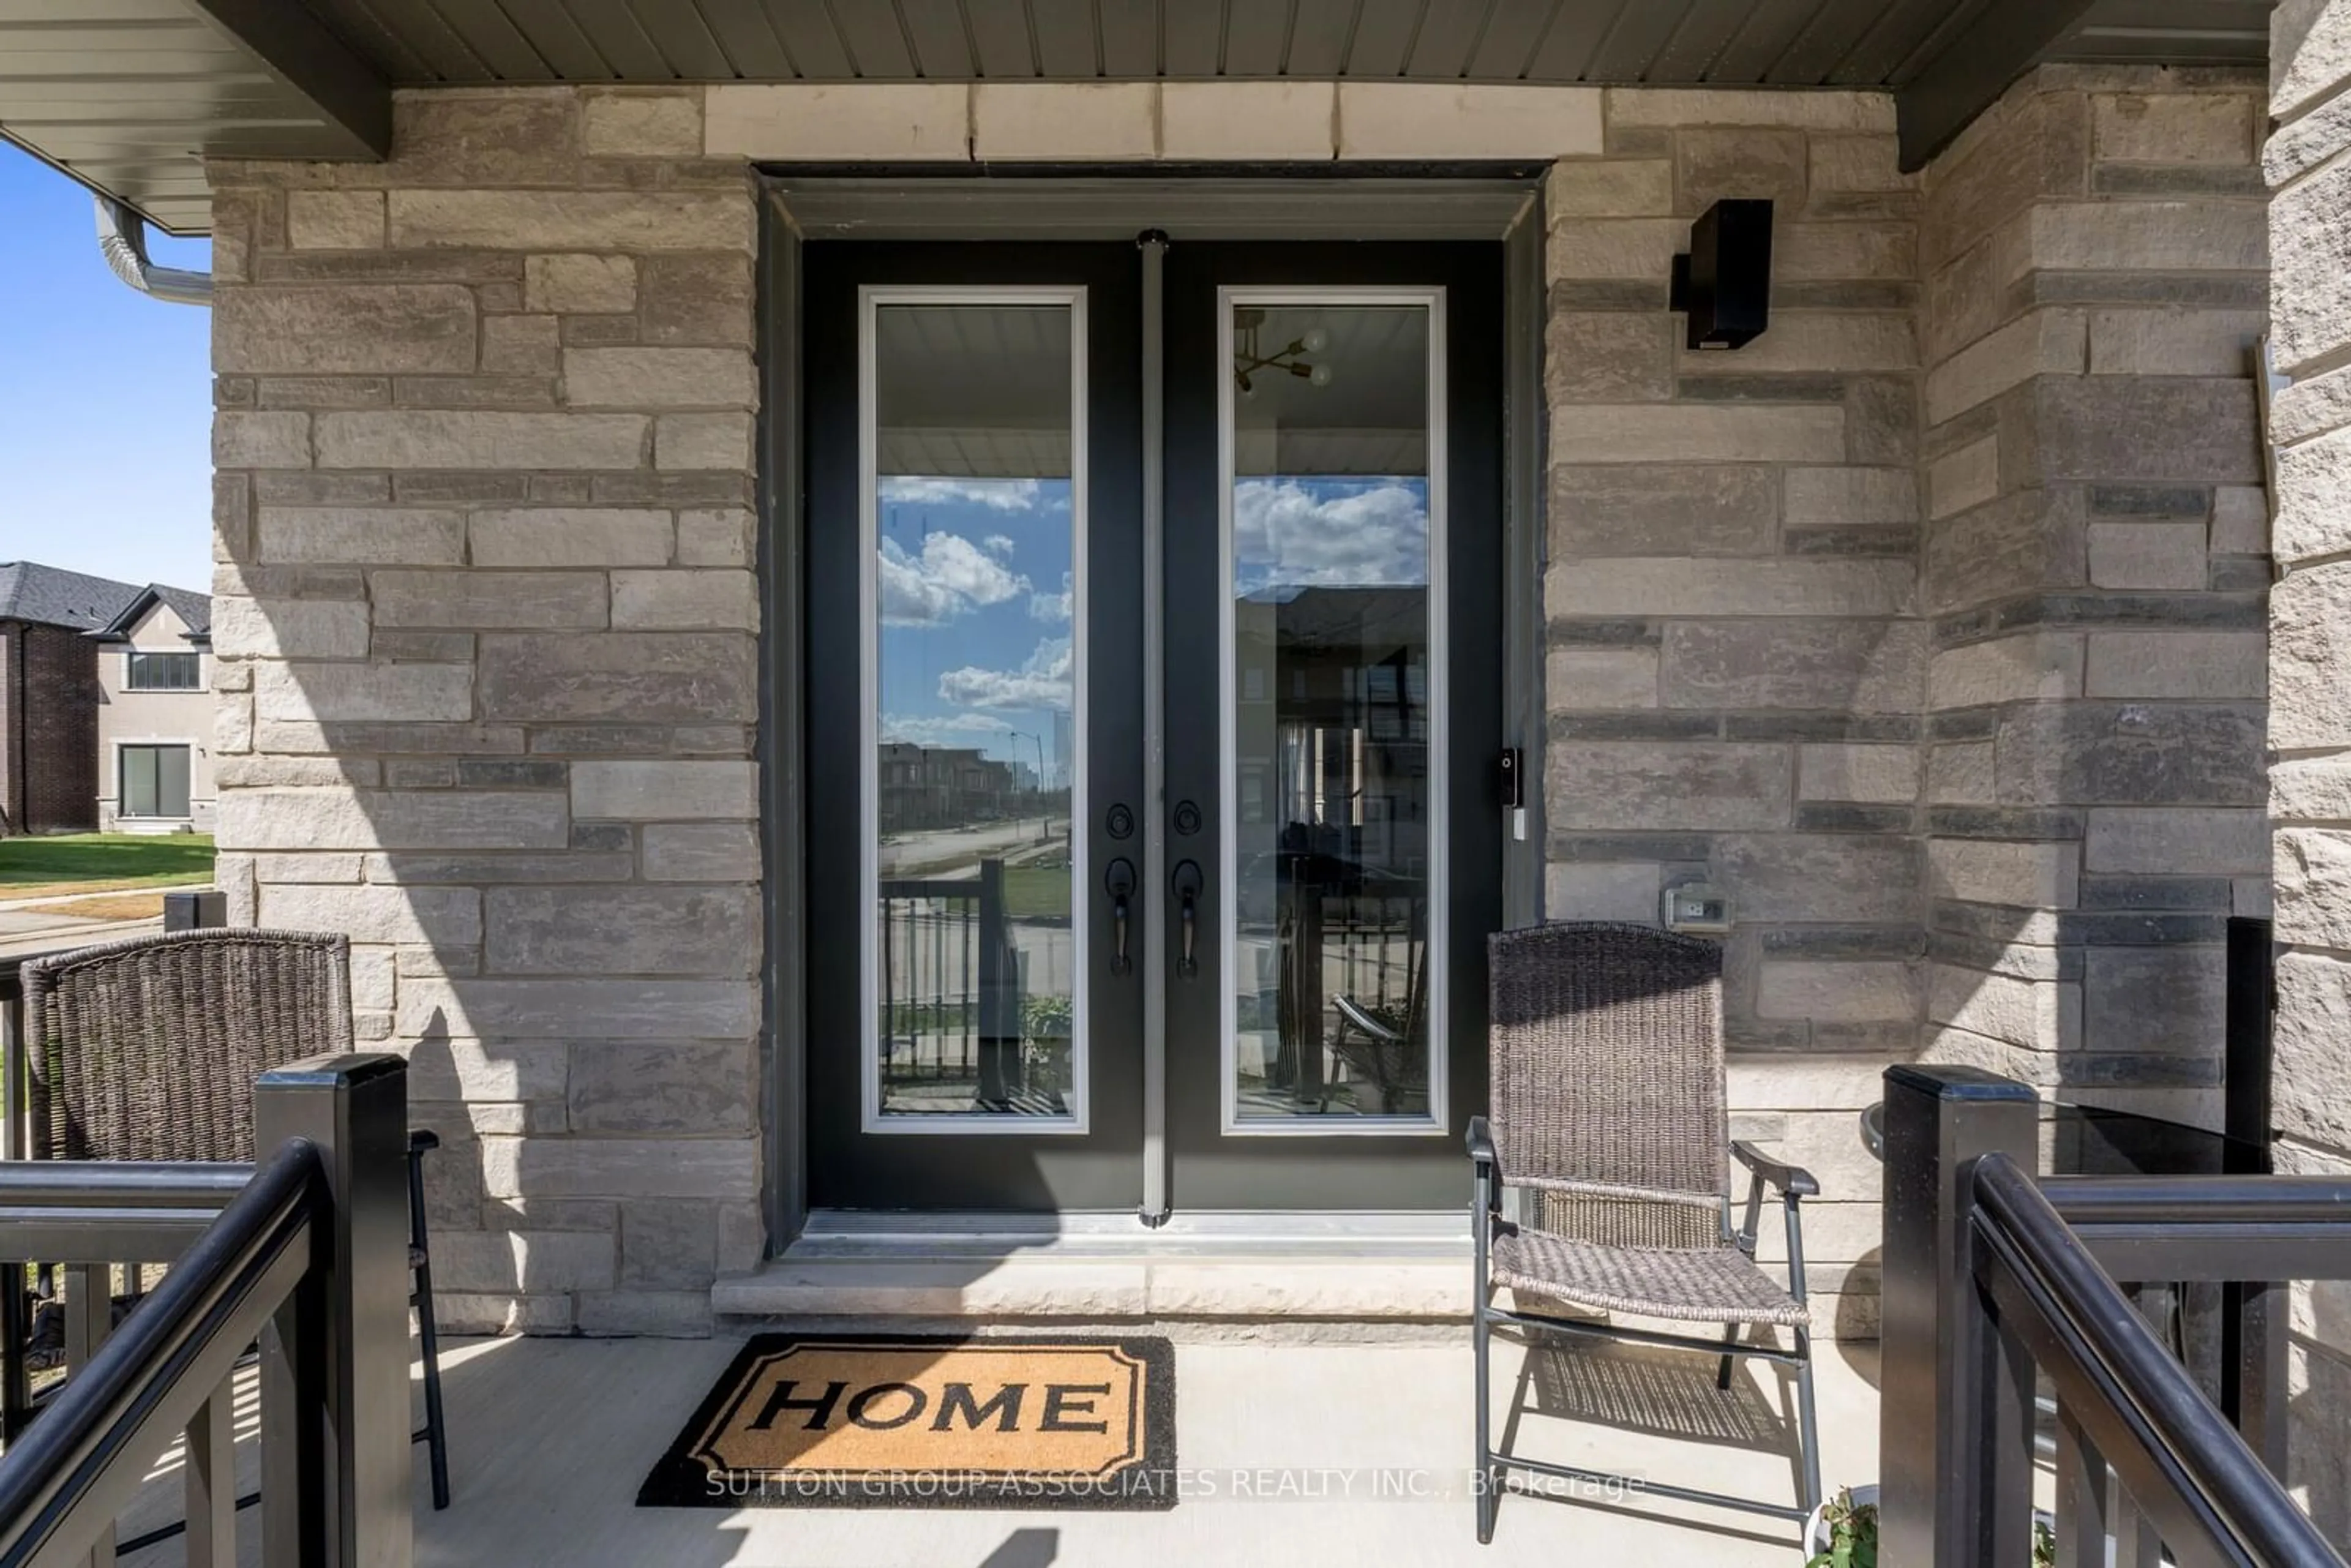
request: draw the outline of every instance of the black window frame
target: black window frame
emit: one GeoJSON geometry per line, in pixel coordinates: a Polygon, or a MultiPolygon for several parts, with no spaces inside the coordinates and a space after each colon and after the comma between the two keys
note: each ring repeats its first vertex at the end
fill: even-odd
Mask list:
{"type": "Polygon", "coordinates": [[[199,692],[204,689],[201,652],[193,650],[162,651],[131,649],[125,652],[124,691],[143,693],[199,692]],[[141,671],[157,665],[175,671],[184,669],[188,676],[185,684],[152,684],[141,679],[141,671]]]}
{"type": "Polygon", "coordinates": [[[193,818],[193,765],[195,747],[189,742],[126,742],[118,745],[116,761],[117,818],[134,821],[182,821],[193,818]],[[153,754],[148,789],[154,810],[142,811],[132,810],[131,766],[134,754],[153,754]],[[165,811],[165,772],[162,755],[168,752],[181,753],[178,783],[182,810],[175,812],[165,811]]]}

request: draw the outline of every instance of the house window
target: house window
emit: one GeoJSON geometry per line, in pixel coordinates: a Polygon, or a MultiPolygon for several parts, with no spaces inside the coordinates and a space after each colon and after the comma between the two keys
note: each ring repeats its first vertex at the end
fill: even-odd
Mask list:
{"type": "Polygon", "coordinates": [[[125,689],[131,691],[195,691],[201,689],[200,654],[193,652],[161,653],[131,651],[127,653],[125,689]]]}
{"type": "Polygon", "coordinates": [[[190,747],[183,745],[155,746],[146,745],[120,747],[120,815],[126,818],[186,818],[190,816],[190,747]]]}

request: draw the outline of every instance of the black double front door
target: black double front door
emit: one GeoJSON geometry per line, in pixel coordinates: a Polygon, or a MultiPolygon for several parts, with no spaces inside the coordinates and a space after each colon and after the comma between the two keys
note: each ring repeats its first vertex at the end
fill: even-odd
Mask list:
{"type": "Polygon", "coordinates": [[[1483,936],[1499,921],[1501,254],[1499,245],[1183,243],[1153,255],[1134,245],[811,242],[804,251],[805,520],[810,1198],[817,1207],[967,1210],[1443,1208],[1460,1201],[1462,1127],[1484,1104],[1483,936]],[[1144,505],[1156,455],[1160,507],[1144,505]]]}

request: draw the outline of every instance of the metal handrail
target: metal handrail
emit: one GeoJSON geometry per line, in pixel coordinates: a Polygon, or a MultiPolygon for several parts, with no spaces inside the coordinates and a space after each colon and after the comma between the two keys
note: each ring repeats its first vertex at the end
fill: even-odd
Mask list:
{"type": "Polygon", "coordinates": [[[147,1463],[172,1443],[229,1375],[235,1363],[305,1280],[318,1242],[317,1216],[326,1184],[319,1149],[307,1139],[295,1137],[276,1150],[151,1294],[0,1462],[0,1568],[57,1560],[58,1544],[67,1554],[84,1551],[139,1490],[147,1463]]]}
{"type": "MultiPolygon", "coordinates": [[[[2149,1515],[2179,1561],[2287,1568],[2341,1565],[2343,1561],[2135,1312],[2127,1299],[2042,1188],[2006,1154],[1990,1152],[1972,1163],[1974,1270],[1999,1309],[2001,1328],[2020,1339],[2056,1387],[2059,1402],[2093,1438],[2138,1506],[2149,1515]]],[[[2086,1210],[2146,1209],[2164,1188],[2173,1192],[2228,1179],[2206,1177],[2192,1182],[2155,1180],[2131,1192],[2075,1190],[2086,1210]]],[[[2269,1187],[2265,1197],[2248,1188],[2216,1203],[2277,1216],[2317,1212],[2316,1194],[2269,1187]]]]}

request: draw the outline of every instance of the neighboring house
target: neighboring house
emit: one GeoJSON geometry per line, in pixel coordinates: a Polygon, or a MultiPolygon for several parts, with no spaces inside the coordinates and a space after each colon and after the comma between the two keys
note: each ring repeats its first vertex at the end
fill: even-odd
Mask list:
{"type": "Polygon", "coordinates": [[[214,804],[211,751],[210,601],[204,594],[158,585],[135,585],[27,562],[0,563],[0,835],[80,831],[210,831],[214,804]]]}

